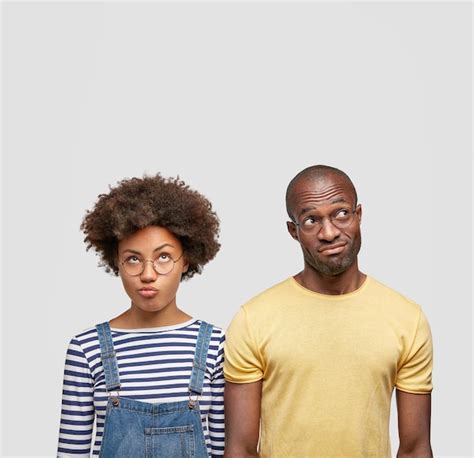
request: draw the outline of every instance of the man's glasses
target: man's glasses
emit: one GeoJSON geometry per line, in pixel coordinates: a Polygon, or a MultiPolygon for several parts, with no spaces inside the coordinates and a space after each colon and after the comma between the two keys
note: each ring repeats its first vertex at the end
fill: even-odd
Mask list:
{"type": "Polygon", "coordinates": [[[175,263],[179,261],[183,255],[183,252],[175,261],[167,254],[162,254],[154,260],[141,260],[138,256],[134,255],[128,257],[120,263],[126,273],[131,276],[137,276],[141,275],[144,271],[145,267],[145,263],[151,262],[156,273],[163,275],[169,274],[173,270],[175,263]]]}
{"type": "MultiPolygon", "coordinates": [[[[297,226],[298,226],[303,233],[310,235],[317,234],[321,230],[323,223],[324,217],[317,216],[313,215],[303,217],[299,222],[292,222],[297,226]]],[[[330,215],[328,217],[332,225],[338,228],[342,229],[350,226],[354,220],[354,216],[357,210],[342,209],[338,209],[330,215]]]]}

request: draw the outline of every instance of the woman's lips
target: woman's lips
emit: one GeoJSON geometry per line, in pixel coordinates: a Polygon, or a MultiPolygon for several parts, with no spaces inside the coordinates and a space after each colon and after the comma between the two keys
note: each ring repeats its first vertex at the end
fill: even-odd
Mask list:
{"type": "Polygon", "coordinates": [[[342,252],[345,248],[346,246],[345,242],[344,244],[339,244],[332,247],[324,247],[326,248],[320,250],[320,253],[326,256],[338,254],[342,252]]]}
{"type": "Polygon", "coordinates": [[[142,290],[138,290],[138,294],[145,298],[151,298],[158,294],[158,290],[154,289],[140,289],[142,290]]]}

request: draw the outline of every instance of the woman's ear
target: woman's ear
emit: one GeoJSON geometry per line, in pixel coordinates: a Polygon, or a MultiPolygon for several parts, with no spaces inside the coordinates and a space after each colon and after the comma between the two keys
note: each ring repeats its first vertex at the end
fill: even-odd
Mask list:
{"type": "Polygon", "coordinates": [[[120,266],[119,259],[119,249],[118,242],[117,242],[113,259],[114,264],[117,271],[117,276],[121,276],[120,266]]]}
{"type": "Polygon", "coordinates": [[[184,273],[188,271],[189,267],[189,264],[185,259],[185,263],[183,265],[182,273],[184,273]]]}
{"type": "Polygon", "coordinates": [[[115,275],[120,276],[121,276],[120,266],[119,261],[118,253],[116,253],[113,260],[117,274],[115,275]]]}

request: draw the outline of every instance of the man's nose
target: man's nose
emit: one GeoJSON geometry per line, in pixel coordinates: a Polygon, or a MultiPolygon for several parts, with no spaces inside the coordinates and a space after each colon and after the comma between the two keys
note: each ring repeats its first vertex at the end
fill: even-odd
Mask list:
{"type": "Polygon", "coordinates": [[[321,223],[321,227],[319,233],[318,231],[318,236],[319,240],[333,241],[335,239],[340,235],[340,229],[335,226],[331,221],[330,218],[323,218],[321,223]]]}

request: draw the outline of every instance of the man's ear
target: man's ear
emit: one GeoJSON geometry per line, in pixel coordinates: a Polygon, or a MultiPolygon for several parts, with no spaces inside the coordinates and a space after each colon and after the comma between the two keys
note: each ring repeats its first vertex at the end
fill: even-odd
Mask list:
{"type": "Polygon", "coordinates": [[[295,223],[291,221],[287,221],[287,229],[293,239],[299,241],[297,234],[297,227],[295,223]]]}
{"type": "Polygon", "coordinates": [[[359,224],[361,223],[362,219],[362,208],[361,204],[358,204],[356,208],[356,215],[357,215],[359,220],[359,224]]]}

